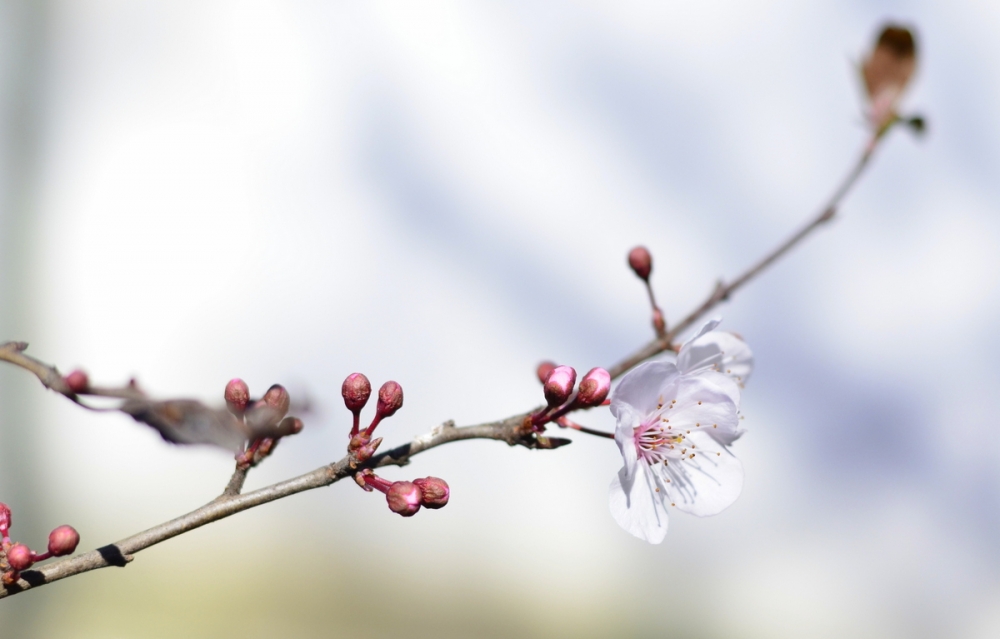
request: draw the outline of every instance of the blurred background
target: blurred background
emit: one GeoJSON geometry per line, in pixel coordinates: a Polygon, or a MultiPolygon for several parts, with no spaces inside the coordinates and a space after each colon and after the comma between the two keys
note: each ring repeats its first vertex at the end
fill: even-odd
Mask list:
{"type": "MultiPolygon", "coordinates": [[[[533,367],[543,358],[585,369],[613,363],[651,337],[645,292],[625,264],[627,249],[645,243],[654,253],[653,283],[670,320],[699,304],[718,276],[732,277],[814,213],[846,171],[865,139],[857,65],[887,18],[916,26],[920,61],[903,109],[928,115],[931,130],[924,140],[894,130],[836,221],[738,295],[721,312],[756,352],[757,369],[743,400],[749,434],[734,446],[746,469],[745,493],[730,510],[707,520],[676,514],[664,544],[649,546],[619,529],[607,511],[607,486],[622,461],[612,442],[583,436],[559,451],[513,450],[498,442],[467,442],[436,449],[383,474],[393,480],[439,474],[453,485],[451,505],[404,520],[348,481],[255,509],[141,552],[130,567],[90,573],[0,602],[0,635],[19,638],[234,637],[994,637],[1000,634],[1000,397],[998,382],[1000,135],[1000,6],[990,2],[554,2],[456,3],[163,2],[6,0],[0,4],[0,338],[30,341],[30,353],[67,371],[83,365],[97,383],[118,384],[134,374],[156,396],[188,396],[219,403],[226,380],[241,375],[258,394],[277,381],[317,404],[304,430],[250,475],[248,489],[296,475],[342,457],[349,421],[338,387],[351,371],[403,384],[406,406],[380,429],[389,444],[399,444],[449,418],[466,425],[515,414],[542,400],[533,367]]],[[[10,365],[0,367],[0,499],[13,506],[15,538],[38,547],[56,524],[74,524],[89,550],[187,512],[219,494],[233,467],[231,456],[207,449],[173,447],[125,416],[86,414],[10,365]]],[[[580,419],[610,429],[609,413],[580,419]]]]}

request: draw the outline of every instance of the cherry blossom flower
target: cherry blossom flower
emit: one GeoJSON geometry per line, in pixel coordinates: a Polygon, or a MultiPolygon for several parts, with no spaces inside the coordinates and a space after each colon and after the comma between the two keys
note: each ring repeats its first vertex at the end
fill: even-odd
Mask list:
{"type": "Polygon", "coordinates": [[[610,485],[610,509],[615,520],[628,532],[651,543],[660,543],[666,535],[669,509],[674,508],[699,516],[716,515],[734,502],[742,490],[743,468],[727,446],[739,437],[739,388],[735,380],[714,367],[730,365],[729,370],[748,371],[732,367],[744,359],[730,361],[723,346],[726,339],[710,333],[712,326],[688,342],[678,355],[679,366],[665,361],[646,362],[627,373],[612,394],[611,410],[617,419],[615,438],[624,458],[624,465],[610,485]]]}

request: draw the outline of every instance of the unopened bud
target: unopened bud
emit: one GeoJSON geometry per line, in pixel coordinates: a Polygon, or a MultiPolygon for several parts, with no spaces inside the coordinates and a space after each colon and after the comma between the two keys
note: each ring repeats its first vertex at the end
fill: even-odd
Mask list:
{"type": "Polygon", "coordinates": [[[557,365],[550,361],[543,361],[536,367],[536,374],[540,382],[544,384],[549,374],[555,369],[557,365]]]}
{"type": "Polygon", "coordinates": [[[442,479],[434,477],[427,477],[422,479],[416,479],[412,482],[420,489],[421,495],[421,502],[424,507],[435,509],[444,507],[448,502],[450,494],[450,489],[446,481],[442,479]]]}
{"type": "Polygon", "coordinates": [[[248,386],[242,379],[234,378],[227,383],[224,394],[225,401],[230,412],[238,417],[242,417],[249,402],[249,390],[248,386]]]}
{"type": "Polygon", "coordinates": [[[606,398],[610,392],[611,380],[610,374],[605,369],[597,367],[590,370],[584,377],[580,384],[576,402],[583,407],[590,407],[600,405],[606,398]]]}
{"type": "Polygon", "coordinates": [[[631,268],[640,279],[647,281],[651,273],[652,263],[651,255],[647,249],[641,245],[632,249],[628,256],[628,261],[631,268]]]}
{"type": "Polygon", "coordinates": [[[388,381],[380,388],[378,393],[377,414],[380,418],[391,416],[403,405],[403,392],[401,387],[396,381],[388,381]]]}
{"type": "Polygon", "coordinates": [[[302,431],[304,424],[300,419],[293,417],[285,417],[279,424],[276,431],[276,437],[282,437],[297,434],[302,431]]]}
{"type": "Polygon", "coordinates": [[[279,419],[287,414],[290,406],[290,398],[289,394],[285,388],[278,384],[273,384],[263,396],[262,401],[277,412],[280,416],[279,419]]]}
{"type": "Polygon", "coordinates": [[[556,406],[561,404],[567,400],[572,392],[576,379],[576,372],[572,367],[566,366],[557,366],[547,377],[544,386],[544,394],[549,406],[556,406]]]}
{"type": "Polygon", "coordinates": [[[34,563],[34,553],[24,544],[16,543],[7,550],[7,561],[11,568],[16,571],[22,571],[31,567],[34,563]]]}
{"type": "Polygon", "coordinates": [[[72,526],[64,525],[56,528],[50,533],[48,543],[48,552],[53,556],[62,556],[70,554],[74,552],[79,542],[80,538],[78,533],[72,526]]]}
{"type": "Polygon", "coordinates": [[[393,483],[386,494],[386,498],[390,509],[404,517],[408,517],[413,515],[420,510],[422,495],[421,491],[413,482],[405,481],[399,481],[393,483]]]}
{"type": "Polygon", "coordinates": [[[360,373],[353,373],[344,380],[342,387],[342,395],[346,406],[352,413],[357,413],[363,409],[369,399],[371,392],[371,385],[366,376],[360,373]]]}
{"type": "Polygon", "coordinates": [[[77,369],[66,375],[64,379],[70,390],[74,393],[81,393],[85,391],[89,388],[89,379],[87,375],[84,371],[77,369]]]}
{"type": "Polygon", "coordinates": [[[916,61],[916,45],[912,32],[906,27],[900,25],[886,24],[881,32],[874,49],[862,67],[862,74],[870,104],[869,120],[876,132],[883,133],[897,118],[896,107],[915,69],[916,61]]]}

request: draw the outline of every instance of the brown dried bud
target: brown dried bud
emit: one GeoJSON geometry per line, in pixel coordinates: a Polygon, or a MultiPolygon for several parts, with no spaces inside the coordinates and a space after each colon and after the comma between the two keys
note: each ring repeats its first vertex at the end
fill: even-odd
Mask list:
{"type": "Polygon", "coordinates": [[[442,508],[449,502],[450,490],[449,486],[445,480],[434,477],[427,477],[422,479],[416,479],[412,482],[421,490],[421,502],[424,507],[435,509],[442,508]]]}
{"type": "Polygon", "coordinates": [[[371,385],[366,376],[360,373],[353,373],[344,380],[342,387],[342,394],[346,407],[353,413],[357,413],[361,411],[367,403],[371,394],[371,385]]]}
{"type": "Polygon", "coordinates": [[[418,512],[421,506],[422,496],[421,490],[413,482],[405,481],[399,481],[393,483],[386,494],[387,503],[391,510],[405,517],[411,516],[418,512]]]}
{"type": "Polygon", "coordinates": [[[548,376],[557,366],[554,362],[548,361],[543,361],[536,367],[536,374],[539,380],[543,385],[546,381],[548,376]]]}
{"type": "Polygon", "coordinates": [[[862,66],[862,74],[870,104],[869,120],[874,129],[882,131],[897,118],[896,107],[915,69],[916,59],[916,48],[914,38],[910,30],[899,25],[888,24],[883,29],[871,54],[862,66]]]}
{"type": "Polygon", "coordinates": [[[224,397],[229,411],[238,417],[242,417],[245,411],[250,398],[248,385],[242,379],[234,378],[228,382],[225,388],[224,397]]]}
{"type": "Polygon", "coordinates": [[[33,565],[35,560],[33,552],[24,544],[16,543],[7,550],[7,561],[12,569],[19,572],[28,569],[33,565]]]}
{"type": "Polygon", "coordinates": [[[67,525],[63,525],[56,528],[50,533],[48,541],[48,552],[53,556],[62,556],[70,554],[74,552],[80,540],[78,532],[72,527],[67,525]]]}
{"type": "Polygon", "coordinates": [[[89,379],[87,375],[84,371],[77,369],[65,376],[64,380],[71,391],[75,394],[85,392],[89,387],[89,379]]]}
{"type": "Polygon", "coordinates": [[[393,415],[403,404],[403,392],[401,387],[396,381],[387,381],[379,390],[377,408],[377,417],[382,418],[393,415]]]}
{"type": "Polygon", "coordinates": [[[647,281],[651,273],[652,264],[651,255],[647,249],[641,245],[632,249],[628,256],[628,261],[631,268],[640,279],[647,281]]]}

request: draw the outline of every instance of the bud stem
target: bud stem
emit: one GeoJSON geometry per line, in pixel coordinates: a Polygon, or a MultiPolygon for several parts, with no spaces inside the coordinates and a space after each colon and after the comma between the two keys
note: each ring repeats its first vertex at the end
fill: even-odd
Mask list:
{"type": "Polygon", "coordinates": [[[392,483],[385,479],[372,474],[364,474],[363,479],[367,485],[385,494],[387,494],[392,483]]]}

